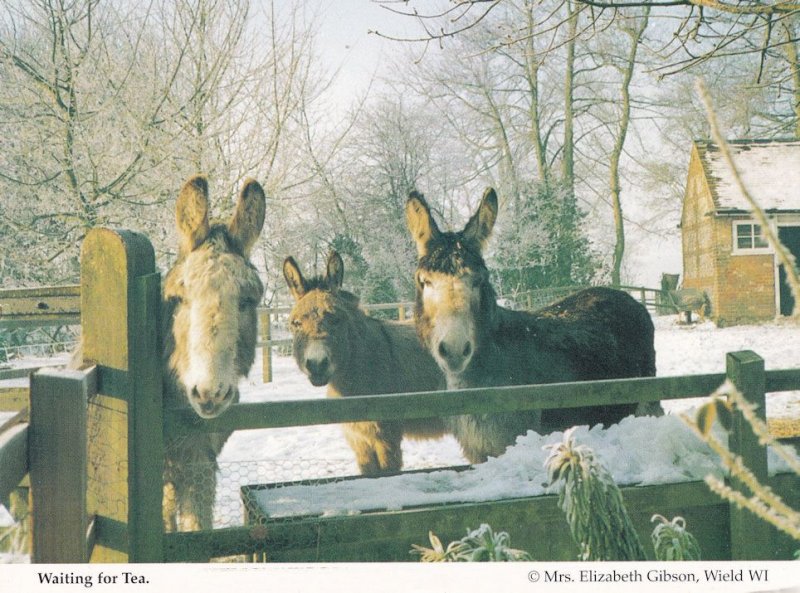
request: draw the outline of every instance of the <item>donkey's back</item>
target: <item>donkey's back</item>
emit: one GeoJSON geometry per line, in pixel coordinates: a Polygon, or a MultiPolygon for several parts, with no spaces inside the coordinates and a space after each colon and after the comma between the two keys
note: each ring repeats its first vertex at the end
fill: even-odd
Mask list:
{"type": "MultiPolygon", "coordinates": [[[[581,381],[656,376],[656,370],[653,323],[646,308],[625,292],[608,288],[594,287],[576,293],[533,313],[538,324],[544,328],[542,346],[549,350],[559,352],[568,362],[576,379],[581,381]]],[[[562,430],[577,423],[593,425],[599,423],[607,426],[617,423],[630,414],[662,414],[659,403],[647,404],[623,404],[559,410],[547,410],[542,413],[542,431],[562,430]]]]}
{"type": "Polygon", "coordinates": [[[578,292],[533,313],[548,330],[544,334],[549,346],[569,353],[577,372],[582,380],[597,380],[630,377],[655,376],[656,370],[654,339],[654,328],[650,315],[644,307],[626,292],[602,287],[593,287],[578,292]]]}

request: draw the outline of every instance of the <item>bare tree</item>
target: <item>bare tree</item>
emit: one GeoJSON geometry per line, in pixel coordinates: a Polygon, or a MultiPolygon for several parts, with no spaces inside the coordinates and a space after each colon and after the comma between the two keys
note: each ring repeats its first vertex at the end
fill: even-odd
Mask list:
{"type": "Polygon", "coordinates": [[[297,116],[301,105],[310,105],[324,89],[324,79],[314,61],[314,37],[297,9],[276,11],[271,3],[254,12],[246,0],[189,0],[152,2],[141,6],[125,2],[90,0],[39,0],[4,3],[0,16],[0,187],[7,199],[0,223],[5,226],[3,256],[0,276],[14,279],[14,283],[71,281],[77,277],[77,248],[86,229],[97,224],[132,227],[149,235],[158,252],[170,258],[172,225],[165,225],[180,180],[198,172],[208,173],[225,210],[244,176],[258,177],[273,195],[301,183],[306,174],[298,157],[302,124],[297,116]],[[38,265],[29,265],[33,253],[38,265]]]}
{"type": "MultiPolygon", "coordinates": [[[[9,203],[4,210],[4,222],[12,228],[18,245],[42,262],[37,270],[17,263],[3,274],[19,276],[22,281],[43,280],[42,275],[58,271],[51,281],[63,281],[77,274],[77,244],[87,228],[101,223],[114,224],[126,219],[133,205],[159,203],[161,194],[150,197],[144,192],[152,186],[133,183],[137,178],[146,177],[161,164],[148,147],[158,142],[159,130],[153,125],[165,104],[132,89],[142,82],[142,72],[138,67],[139,51],[147,42],[146,28],[153,16],[147,11],[91,1],[75,2],[40,0],[5,4],[0,20],[0,106],[3,148],[0,163],[0,183],[9,203]],[[128,20],[142,24],[139,30],[132,32],[121,25],[128,20]]],[[[154,91],[155,96],[163,98],[164,88],[154,91]]]]}

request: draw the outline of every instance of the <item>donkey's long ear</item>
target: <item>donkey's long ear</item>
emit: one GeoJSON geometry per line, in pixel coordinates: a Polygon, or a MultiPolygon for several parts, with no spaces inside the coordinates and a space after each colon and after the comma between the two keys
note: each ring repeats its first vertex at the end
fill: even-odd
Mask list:
{"type": "Polygon", "coordinates": [[[176,219],[177,227],[180,237],[180,252],[184,254],[189,253],[205,240],[209,232],[208,209],[208,183],[205,176],[199,175],[189,179],[183,186],[176,201],[176,219]]]}
{"type": "Polygon", "coordinates": [[[327,260],[326,277],[327,285],[331,291],[340,289],[343,283],[344,267],[343,261],[340,255],[334,250],[332,250],[329,255],[327,260]]]}
{"type": "Polygon", "coordinates": [[[477,241],[481,248],[484,249],[496,221],[498,210],[498,203],[497,196],[493,188],[486,188],[479,207],[476,213],[472,216],[463,230],[463,234],[468,238],[477,241]]]}
{"type": "Polygon", "coordinates": [[[307,290],[307,284],[298,265],[293,258],[290,256],[285,259],[283,266],[283,273],[289,289],[293,297],[298,300],[306,294],[307,290]]]}
{"type": "Polygon", "coordinates": [[[248,179],[241,191],[235,212],[229,224],[229,231],[231,235],[241,248],[245,256],[248,256],[258,237],[264,224],[266,201],[264,192],[260,184],[256,180],[248,179]]]}
{"type": "Polygon", "coordinates": [[[430,209],[422,194],[413,190],[409,196],[405,208],[407,224],[409,230],[416,244],[419,259],[424,256],[428,250],[428,243],[434,238],[439,235],[439,230],[431,214],[430,209]]]}

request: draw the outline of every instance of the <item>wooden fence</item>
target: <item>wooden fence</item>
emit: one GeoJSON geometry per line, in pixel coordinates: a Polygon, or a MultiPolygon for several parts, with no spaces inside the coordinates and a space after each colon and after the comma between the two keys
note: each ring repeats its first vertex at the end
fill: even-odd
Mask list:
{"type": "MultiPolygon", "coordinates": [[[[205,561],[212,557],[259,554],[273,560],[408,560],[410,543],[424,543],[430,529],[445,539],[463,537],[465,527],[488,521],[508,529],[516,547],[528,547],[538,559],[574,559],[575,553],[552,496],[419,508],[354,516],[271,521],[247,508],[253,524],[201,532],[164,534],[161,520],[163,435],[338,423],[362,420],[397,420],[443,415],[489,413],[654,401],[707,395],[728,378],[763,412],[766,392],[800,390],[800,370],[764,371],[764,361],[751,352],[729,354],[727,373],[393,395],[237,404],[217,419],[201,420],[188,411],[163,410],[159,352],[160,276],[155,270],[152,247],[143,236],[97,228],[87,235],[82,252],[81,310],[85,368],[81,370],[41,370],[31,377],[30,422],[17,420],[0,427],[0,499],[5,499],[30,472],[33,507],[33,562],[118,562],[205,561]]],[[[707,559],[789,558],[793,545],[753,516],[720,501],[700,482],[623,489],[638,528],[647,534],[649,514],[681,511],[691,522],[707,559]]],[[[766,452],[743,421],[736,420],[729,444],[760,477],[797,504],[800,482],[797,476],[766,477],[766,452]]]]}

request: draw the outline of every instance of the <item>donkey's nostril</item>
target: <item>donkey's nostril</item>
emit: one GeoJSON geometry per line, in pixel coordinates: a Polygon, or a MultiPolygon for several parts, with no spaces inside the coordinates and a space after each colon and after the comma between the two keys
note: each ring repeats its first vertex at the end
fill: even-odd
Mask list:
{"type": "Polygon", "coordinates": [[[463,357],[467,358],[470,354],[472,349],[471,344],[467,342],[463,350],[463,357]]]}
{"type": "Polygon", "coordinates": [[[307,369],[313,374],[320,374],[325,373],[328,369],[329,365],[329,361],[326,357],[322,359],[312,360],[307,360],[306,365],[307,369]]]}
{"type": "Polygon", "coordinates": [[[447,347],[446,347],[444,342],[440,342],[438,347],[438,351],[441,357],[446,358],[448,357],[448,352],[447,347]]]}
{"type": "Polygon", "coordinates": [[[191,392],[191,396],[195,398],[199,398],[199,392],[196,386],[192,388],[191,392]]]}

